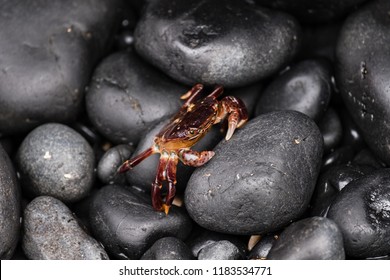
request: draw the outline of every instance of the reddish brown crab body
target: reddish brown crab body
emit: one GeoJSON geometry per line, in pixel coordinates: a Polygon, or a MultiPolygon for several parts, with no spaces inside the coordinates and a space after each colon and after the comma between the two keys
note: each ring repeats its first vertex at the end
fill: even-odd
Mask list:
{"type": "Polygon", "coordinates": [[[199,96],[204,86],[198,83],[192,89],[182,96],[182,99],[187,99],[181,109],[172,119],[155,137],[153,146],[143,152],[134,158],[126,161],[119,167],[118,172],[122,173],[128,171],[149,156],[155,153],[161,154],[156,177],[152,185],[152,204],[155,210],[164,211],[167,215],[175,195],[176,173],[176,168],[179,160],[184,164],[190,166],[201,166],[211,159],[214,155],[214,151],[209,151],[197,152],[189,149],[194,145],[209,131],[212,125],[220,122],[228,116],[228,129],[225,139],[229,140],[236,128],[241,126],[247,121],[248,117],[247,111],[244,104],[240,99],[230,96],[225,97],[218,101],[217,99],[223,92],[222,86],[215,87],[215,90],[202,100],[199,96]],[[164,181],[168,181],[168,189],[164,202],[161,196],[161,188],[164,181]]]}

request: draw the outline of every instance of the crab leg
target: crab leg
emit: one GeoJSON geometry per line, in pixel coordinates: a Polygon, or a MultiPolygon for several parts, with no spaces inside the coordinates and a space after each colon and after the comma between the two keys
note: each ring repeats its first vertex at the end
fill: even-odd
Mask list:
{"type": "Polygon", "coordinates": [[[224,90],[223,87],[224,86],[217,86],[208,96],[209,97],[215,98],[215,99],[221,95],[222,95],[224,90]]]}
{"type": "Polygon", "coordinates": [[[187,99],[185,103],[184,102],[183,107],[188,107],[200,93],[203,89],[203,85],[201,84],[196,84],[186,93],[179,98],[183,99],[187,99]]]}
{"type": "Polygon", "coordinates": [[[222,106],[221,106],[216,119],[215,123],[218,123],[228,115],[228,130],[225,139],[228,140],[231,138],[236,128],[241,127],[248,119],[248,114],[245,106],[242,100],[238,98],[231,96],[225,96],[221,101],[222,106]]]}
{"type": "Polygon", "coordinates": [[[183,164],[190,166],[197,167],[201,166],[207,162],[213,157],[215,153],[212,151],[206,151],[198,152],[191,150],[183,149],[179,151],[179,158],[183,164]]]}
{"type": "Polygon", "coordinates": [[[166,203],[162,206],[165,213],[168,214],[169,210],[170,207],[175,196],[176,190],[176,174],[178,161],[178,157],[174,154],[171,154],[170,159],[169,157],[168,163],[166,169],[166,173],[168,184],[168,192],[166,196],[165,202],[166,203]]]}
{"type": "Polygon", "coordinates": [[[161,154],[155,180],[152,184],[152,189],[151,193],[152,199],[152,205],[155,210],[159,211],[164,210],[162,200],[161,194],[162,182],[166,180],[166,171],[168,160],[168,154],[164,152],[164,153],[161,154]]]}
{"type": "Polygon", "coordinates": [[[117,172],[119,173],[123,173],[131,169],[137,165],[142,161],[151,155],[157,152],[155,150],[152,146],[151,148],[147,149],[135,157],[131,159],[127,160],[119,167],[117,172]]]}

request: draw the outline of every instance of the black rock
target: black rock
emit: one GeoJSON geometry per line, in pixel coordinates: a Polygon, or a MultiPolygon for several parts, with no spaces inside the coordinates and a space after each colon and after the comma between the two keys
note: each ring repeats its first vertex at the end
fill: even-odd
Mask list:
{"type": "MultiPolygon", "coordinates": [[[[155,154],[146,159],[125,174],[129,184],[137,186],[149,191],[152,183],[154,181],[157,174],[157,170],[160,154],[155,154]]],[[[220,132],[220,125],[215,125],[204,137],[204,138],[190,149],[197,151],[212,150],[215,145],[221,140],[223,135],[220,132]]],[[[146,149],[152,146],[155,135],[171,120],[165,120],[154,127],[142,138],[133,155],[133,156],[137,155],[146,149]]],[[[195,168],[193,167],[186,166],[179,162],[177,168],[177,183],[176,185],[177,191],[182,193],[185,188],[190,177],[195,168]]]]}
{"type": "Polygon", "coordinates": [[[220,240],[222,241],[217,241],[207,246],[206,246],[199,252],[198,257],[199,260],[233,260],[242,259],[242,256],[240,251],[234,244],[227,240],[220,240]]]}
{"type": "Polygon", "coordinates": [[[390,251],[390,169],[385,168],[375,171],[370,174],[351,182],[338,194],[330,208],[327,217],[333,220],[337,223],[343,234],[346,254],[352,257],[373,257],[387,255],[390,251]]]}
{"type": "Polygon", "coordinates": [[[361,151],[357,153],[353,159],[352,163],[359,165],[370,167],[374,169],[377,169],[386,167],[386,165],[381,161],[368,149],[362,149],[361,151]]]}
{"type": "Polygon", "coordinates": [[[243,258],[247,252],[247,246],[243,237],[240,236],[224,234],[207,230],[203,228],[199,227],[199,228],[195,229],[187,239],[186,242],[191,249],[193,255],[197,258],[202,249],[220,241],[228,241],[233,244],[238,248],[243,258]]]}
{"type": "Polygon", "coordinates": [[[324,142],[324,155],[335,149],[341,142],[343,135],[343,130],[341,122],[337,112],[333,108],[329,108],[326,112],[321,120],[318,125],[323,136],[324,142]]]}
{"type": "Polygon", "coordinates": [[[25,253],[29,259],[44,259],[48,260],[71,259],[91,259],[95,260],[102,259],[109,259],[102,246],[94,239],[85,233],[79,225],[77,220],[67,206],[60,201],[50,196],[39,196],[29,203],[24,212],[24,223],[23,248],[25,253]]]}
{"type": "Polygon", "coordinates": [[[321,217],[311,217],[296,222],[288,226],[280,235],[271,249],[268,255],[268,259],[273,260],[340,260],[345,259],[345,253],[343,245],[343,236],[339,228],[336,223],[329,219],[321,217]]]}
{"type": "Polygon", "coordinates": [[[282,10],[292,14],[298,18],[301,21],[305,23],[322,23],[331,21],[340,18],[355,8],[359,5],[368,0],[297,0],[293,1],[285,0],[272,1],[264,0],[255,0],[256,3],[272,8],[282,10]]]}
{"type": "Polygon", "coordinates": [[[145,252],[141,258],[141,260],[189,260],[193,259],[192,253],[185,243],[181,240],[177,238],[173,237],[165,237],[158,240],[145,252]]]}
{"type": "Polygon", "coordinates": [[[343,146],[336,149],[323,157],[323,163],[321,169],[323,171],[325,171],[330,168],[334,166],[336,166],[349,163],[353,160],[355,153],[355,149],[351,146],[343,146]]]}
{"type": "Polygon", "coordinates": [[[13,166],[7,154],[0,143],[0,259],[9,259],[12,257],[19,239],[20,221],[21,210],[20,191],[13,166]]]}
{"type": "Polygon", "coordinates": [[[131,146],[123,144],[119,145],[113,147],[106,152],[100,160],[97,167],[97,175],[100,180],[105,184],[126,184],[126,179],[125,174],[119,174],[117,171],[119,166],[126,160],[130,157],[134,150],[135,149],[131,146]]]}
{"type": "Polygon", "coordinates": [[[126,259],[139,259],[145,252],[149,248],[160,238],[169,236],[173,236],[183,240],[189,235],[192,223],[188,216],[183,209],[172,206],[168,215],[162,212],[155,211],[152,207],[150,196],[141,191],[134,188],[126,188],[116,185],[109,185],[99,190],[93,198],[90,209],[90,223],[95,237],[102,243],[113,258],[126,259]]]}
{"type": "Polygon", "coordinates": [[[278,237],[277,235],[269,234],[268,235],[262,236],[261,237],[260,241],[253,247],[249,254],[248,258],[251,259],[258,260],[262,260],[267,259],[269,252],[275,243],[278,237]]]}
{"type": "Polygon", "coordinates": [[[327,109],[331,95],[331,77],[330,66],[326,61],[320,60],[305,60],[284,71],[271,82],[261,95],[258,101],[255,114],[258,115],[273,111],[286,110],[294,110],[306,114],[317,122],[319,121],[327,109]]]}
{"type": "Polygon", "coordinates": [[[301,113],[292,111],[280,111],[262,115],[250,121],[242,128],[237,130],[230,141],[223,141],[214,149],[215,155],[207,164],[196,169],[189,180],[185,193],[185,205],[191,217],[200,225],[210,230],[226,233],[244,235],[261,234],[277,230],[297,218],[305,211],[311,197],[320,168],[323,144],[322,136],[318,128],[310,118],[301,113]]]}
{"type": "Polygon", "coordinates": [[[135,48],[140,55],[178,81],[191,85],[198,82],[210,85],[221,84],[227,87],[236,87],[251,84],[274,73],[291,60],[297,52],[301,36],[300,28],[295,19],[288,15],[283,13],[262,8],[246,1],[227,0],[205,1],[182,1],[162,0],[160,1],[151,1],[142,14],[135,31],[135,48]]]}
{"type": "Polygon", "coordinates": [[[332,202],[337,195],[345,186],[351,182],[368,174],[374,170],[374,168],[367,166],[363,166],[348,164],[349,165],[338,165],[330,168],[321,174],[319,178],[314,192],[312,197],[311,206],[311,216],[326,216],[328,210],[332,202]]]}
{"type": "Polygon", "coordinates": [[[84,96],[84,90],[89,81],[94,65],[107,51],[111,40],[113,30],[117,23],[117,16],[122,4],[122,0],[111,0],[84,1],[40,0],[32,2],[26,1],[18,3],[14,1],[1,0],[0,24],[2,27],[0,31],[0,59],[1,63],[0,80],[0,134],[11,134],[27,131],[45,122],[69,122],[74,120],[81,109],[84,96]]]}
{"type": "Polygon", "coordinates": [[[336,80],[346,105],[353,119],[360,129],[364,139],[372,151],[387,164],[390,164],[390,129],[388,125],[388,120],[390,117],[390,108],[388,105],[388,99],[389,89],[388,78],[390,75],[390,22],[389,18],[390,2],[386,0],[379,0],[377,1],[372,1],[352,15],[345,21],[340,34],[336,52],[337,61],[336,80]]]}
{"type": "Polygon", "coordinates": [[[104,59],[96,69],[93,76],[91,85],[86,97],[86,108],[91,121],[98,130],[107,138],[116,143],[131,143],[136,144],[147,129],[176,112],[180,107],[182,102],[179,97],[190,89],[175,82],[143,61],[132,51],[115,53],[104,59]]]}
{"type": "Polygon", "coordinates": [[[343,131],[343,136],[342,145],[345,146],[351,146],[355,151],[359,151],[367,146],[364,140],[361,132],[359,128],[353,120],[348,112],[344,106],[342,106],[340,114],[340,118],[342,123],[343,131]]]}
{"type": "Polygon", "coordinates": [[[66,125],[54,123],[47,123],[36,128],[28,134],[22,143],[17,153],[16,160],[21,177],[22,187],[30,194],[34,196],[47,195],[55,197],[65,202],[73,202],[79,200],[87,195],[91,188],[94,180],[94,154],[88,142],[78,133],[66,125]]]}

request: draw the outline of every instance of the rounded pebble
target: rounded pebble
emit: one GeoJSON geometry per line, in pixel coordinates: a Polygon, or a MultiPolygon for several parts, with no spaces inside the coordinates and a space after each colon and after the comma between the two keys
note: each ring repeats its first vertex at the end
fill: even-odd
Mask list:
{"type": "Polygon", "coordinates": [[[134,188],[126,188],[116,185],[110,185],[102,188],[93,197],[90,207],[90,220],[92,231],[97,239],[104,245],[106,249],[114,258],[125,259],[138,259],[159,239],[163,237],[172,236],[183,240],[190,234],[192,223],[185,211],[175,206],[171,207],[168,216],[163,212],[156,211],[152,208],[151,197],[144,192],[134,188]]]}
{"type": "Polygon", "coordinates": [[[26,2],[16,4],[11,1],[3,1],[1,5],[0,29],[0,59],[1,63],[0,80],[0,134],[14,134],[28,131],[43,123],[52,122],[67,122],[74,121],[83,107],[85,88],[89,82],[90,76],[96,63],[107,51],[112,36],[111,32],[117,23],[118,12],[122,5],[121,0],[98,0],[93,2],[72,0],[67,1],[57,0],[48,1],[26,2]]]}
{"type": "Polygon", "coordinates": [[[364,139],[372,151],[387,164],[390,164],[390,129],[388,122],[390,115],[390,108],[388,104],[389,85],[388,78],[390,75],[390,23],[389,18],[390,2],[386,0],[372,1],[351,15],[344,23],[339,38],[336,50],[336,80],[345,104],[354,121],[360,129],[364,139]]]}
{"type": "Polygon", "coordinates": [[[273,111],[286,110],[293,110],[298,111],[307,115],[317,122],[320,120],[327,109],[331,95],[331,76],[330,67],[327,61],[319,60],[304,60],[284,71],[271,82],[261,95],[258,101],[255,114],[258,115],[273,111]]]}
{"type": "Polygon", "coordinates": [[[248,1],[223,0],[209,1],[193,1],[162,0],[158,1],[151,1],[143,11],[135,31],[135,47],[138,53],[148,61],[178,81],[191,85],[197,83],[203,83],[209,85],[221,84],[227,87],[237,87],[251,84],[274,73],[291,60],[297,52],[301,36],[299,26],[293,17],[280,12],[259,7],[248,1]],[[225,58],[229,53],[229,59],[225,58]]]}
{"type": "Polygon", "coordinates": [[[329,219],[321,217],[311,217],[296,222],[290,225],[282,232],[269,253],[267,259],[272,260],[340,260],[345,259],[345,253],[343,243],[343,236],[339,228],[336,223],[329,219]]]}
{"type": "Polygon", "coordinates": [[[341,142],[343,135],[343,130],[341,122],[337,112],[333,108],[329,108],[325,113],[318,125],[323,136],[324,142],[324,154],[326,154],[338,147],[341,142]]]}
{"type": "Polygon", "coordinates": [[[108,259],[108,255],[100,244],[93,238],[83,231],[77,220],[67,206],[57,199],[47,196],[41,196],[36,198],[28,204],[24,212],[23,227],[24,231],[23,240],[23,249],[26,255],[29,259],[52,260],[93,260],[108,259]]]}
{"type": "Polygon", "coordinates": [[[352,257],[377,257],[385,255],[390,252],[390,169],[387,168],[375,171],[348,184],[336,197],[329,210],[327,217],[336,222],[343,234],[346,254],[352,257]]]}
{"type": "Polygon", "coordinates": [[[242,259],[243,256],[241,255],[240,251],[234,244],[227,240],[220,240],[222,241],[217,241],[209,245],[204,247],[199,253],[198,258],[200,260],[235,260],[242,259]]]}
{"type": "Polygon", "coordinates": [[[74,202],[86,196],[91,189],[94,179],[94,154],[92,149],[86,140],[78,133],[66,125],[54,123],[50,123],[39,126],[27,135],[20,146],[16,156],[16,160],[20,174],[23,189],[34,196],[47,195],[55,197],[65,202],[74,202]]]}
{"type": "Polygon", "coordinates": [[[190,250],[186,244],[181,240],[174,237],[165,237],[158,240],[145,252],[141,258],[141,260],[190,260],[194,258],[190,250]]]}
{"type": "Polygon", "coordinates": [[[20,190],[14,169],[11,161],[0,143],[0,260],[9,259],[12,257],[19,239],[21,208],[20,190]]]}
{"type": "Polygon", "coordinates": [[[201,226],[214,231],[225,233],[246,235],[255,234],[261,234],[277,230],[297,218],[306,210],[315,185],[320,168],[323,145],[322,135],[314,122],[304,114],[292,111],[280,111],[262,115],[249,121],[245,126],[237,130],[230,140],[220,142],[214,150],[215,156],[206,164],[196,169],[192,175],[185,191],[185,205],[191,217],[201,226]]]}
{"type": "Polygon", "coordinates": [[[152,67],[137,56],[134,51],[126,51],[112,54],[104,59],[96,69],[93,75],[89,90],[86,96],[86,107],[89,118],[98,131],[108,139],[115,143],[137,144],[140,139],[146,130],[175,113],[180,108],[181,104],[180,96],[190,90],[172,80],[163,73],[152,67]]]}
{"type": "Polygon", "coordinates": [[[134,150],[132,146],[124,144],[118,145],[111,148],[103,155],[98,164],[97,169],[97,175],[100,180],[105,184],[126,184],[126,178],[125,174],[118,174],[117,170],[120,165],[126,160],[130,157],[134,150]]]}

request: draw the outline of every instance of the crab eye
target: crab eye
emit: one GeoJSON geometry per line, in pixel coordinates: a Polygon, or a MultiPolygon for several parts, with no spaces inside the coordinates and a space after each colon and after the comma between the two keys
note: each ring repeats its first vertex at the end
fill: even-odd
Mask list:
{"type": "Polygon", "coordinates": [[[195,128],[192,128],[187,132],[191,135],[193,135],[199,130],[195,128]]]}

